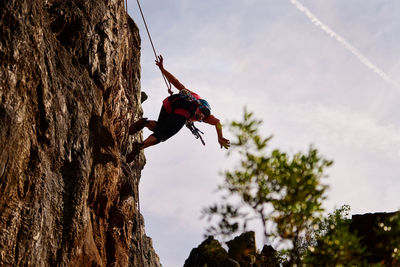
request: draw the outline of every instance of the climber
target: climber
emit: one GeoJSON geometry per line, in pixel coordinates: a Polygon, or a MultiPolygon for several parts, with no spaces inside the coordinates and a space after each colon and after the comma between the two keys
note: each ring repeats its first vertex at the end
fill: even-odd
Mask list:
{"type": "Polygon", "coordinates": [[[187,121],[198,121],[207,123],[215,126],[219,143],[222,148],[228,149],[230,145],[230,141],[223,137],[222,126],[218,118],[217,118],[211,114],[211,109],[208,102],[195,93],[189,90],[183,85],[170,73],[163,67],[163,58],[160,54],[157,58],[155,62],[170,83],[179,90],[179,93],[167,97],[164,101],[157,121],[146,119],[148,118],[143,118],[132,124],[129,129],[129,134],[133,134],[141,130],[146,127],[154,133],[141,143],[137,142],[133,143],[133,149],[126,157],[127,163],[132,162],[141,150],[167,140],[178,132],[184,126],[187,121]]]}

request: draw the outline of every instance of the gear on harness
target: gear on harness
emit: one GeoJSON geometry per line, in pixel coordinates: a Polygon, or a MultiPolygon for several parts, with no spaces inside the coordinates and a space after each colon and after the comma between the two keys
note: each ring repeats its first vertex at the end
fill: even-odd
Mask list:
{"type": "Polygon", "coordinates": [[[195,137],[196,139],[200,139],[200,140],[205,147],[205,143],[203,139],[202,138],[201,134],[205,134],[203,132],[196,127],[192,121],[187,121],[186,123],[186,127],[190,130],[195,137]]]}
{"type": "MultiPolygon", "coordinates": [[[[198,112],[197,110],[194,116],[198,121],[202,122],[205,118],[211,114],[211,108],[209,104],[206,100],[202,99],[198,99],[192,95],[190,91],[186,89],[182,89],[179,93],[183,97],[189,101],[196,104],[198,107],[198,112]]],[[[200,130],[198,129],[190,119],[188,119],[186,123],[186,127],[190,130],[195,137],[196,139],[200,139],[203,145],[205,146],[205,143],[200,134],[205,134],[200,130]]]]}

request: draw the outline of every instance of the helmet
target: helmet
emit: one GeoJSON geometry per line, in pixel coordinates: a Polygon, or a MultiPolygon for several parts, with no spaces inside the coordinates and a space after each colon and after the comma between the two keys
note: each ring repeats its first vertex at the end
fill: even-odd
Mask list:
{"type": "Polygon", "coordinates": [[[201,112],[202,112],[205,117],[208,117],[211,113],[211,108],[209,104],[206,100],[202,99],[199,100],[200,105],[199,108],[201,112]]]}

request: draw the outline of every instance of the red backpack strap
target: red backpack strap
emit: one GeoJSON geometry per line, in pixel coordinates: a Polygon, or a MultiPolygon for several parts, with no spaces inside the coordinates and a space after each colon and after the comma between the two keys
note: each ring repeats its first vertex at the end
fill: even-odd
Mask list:
{"type": "Polygon", "coordinates": [[[167,113],[171,114],[172,112],[171,102],[170,102],[168,98],[167,98],[165,99],[164,99],[163,103],[163,107],[164,107],[167,113]]]}
{"type": "Polygon", "coordinates": [[[177,97],[171,100],[170,101],[169,97],[165,99],[164,98],[163,105],[167,113],[171,114],[172,113],[183,116],[187,119],[189,119],[191,116],[190,110],[194,108],[193,107],[195,107],[195,105],[192,105],[189,110],[189,111],[185,109],[181,108],[180,108],[173,110],[172,105],[172,103],[179,99],[179,97],[177,97]]]}
{"type": "Polygon", "coordinates": [[[169,99],[170,97],[165,98],[163,101],[163,105],[168,114],[172,113],[173,109],[172,108],[172,103],[176,101],[181,98],[178,96],[176,97],[171,100],[169,99]]]}

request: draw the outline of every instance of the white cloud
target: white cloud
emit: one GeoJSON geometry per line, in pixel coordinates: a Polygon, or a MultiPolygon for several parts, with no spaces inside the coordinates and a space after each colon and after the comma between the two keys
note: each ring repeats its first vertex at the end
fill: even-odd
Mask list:
{"type": "Polygon", "coordinates": [[[335,32],[329,27],[316,17],[311,11],[296,0],[290,0],[291,3],[310,19],[313,24],[314,24],[333,38],[337,41],[353,54],[357,57],[360,62],[369,68],[378,75],[384,80],[394,86],[399,87],[399,85],[390,77],[382,70],[374,64],[364,55],[341,36],[335,32]]]}
{"type": "Polygon", "coordinates": [[[328,142],[334,146],[338,145],[362,151],[369,151],[369,153],[378,153],[381,155],[385,155],[392,160],[397,160],[400,155],[400,126],[392,124],[384,125],[378,121],[370,114],[359,112],[343,107],[327,107],[319,105],[301,105],[299,106],[292,106],[288,113],[297,116],[293,120],[297,124],[308,125],[315,131],[313,137],[322,141],[328,142]]]}

